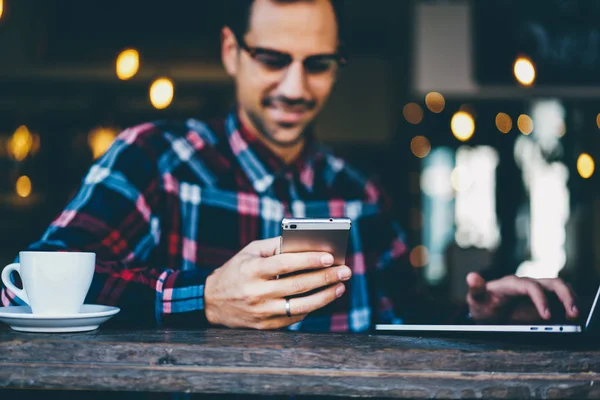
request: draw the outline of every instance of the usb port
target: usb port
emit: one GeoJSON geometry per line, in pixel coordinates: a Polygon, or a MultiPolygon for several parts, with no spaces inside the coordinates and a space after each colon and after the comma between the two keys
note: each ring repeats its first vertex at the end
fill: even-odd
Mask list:
{"type": "Polygon", "coordinates": [[[545,331],[551,331],[554,329],[551,327],[545,327],[545,331]]]}
{"type": "Polygon", "coordinates": [[[531,327],[530,330],[534,331],[538,330],[538,327],[531,327]]]}

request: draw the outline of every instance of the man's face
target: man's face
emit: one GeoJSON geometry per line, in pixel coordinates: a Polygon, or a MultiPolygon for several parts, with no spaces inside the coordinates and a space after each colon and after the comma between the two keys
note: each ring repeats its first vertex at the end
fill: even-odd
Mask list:
{"type": "Polygon", "coordinates": [[[301,1],[289,3],[279,3],[269,0],[256,0],[253,6],[248,31],[244,38],[236,39],[229,29],[225,28],[223,32],[223,61],[228,72],[236,81],[237,99],[241,115],[262,136],[278,146],[285,147],[297,143],[308,125],[312,122],[325,103],[332,89],[339,66],[335,58],[338,48],[337,22],[330,0],[301,1]]]}

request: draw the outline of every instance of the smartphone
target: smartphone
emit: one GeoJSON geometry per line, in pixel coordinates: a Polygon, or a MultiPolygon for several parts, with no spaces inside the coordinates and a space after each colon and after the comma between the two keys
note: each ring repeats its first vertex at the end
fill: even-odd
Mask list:
{"type": "Polygon", "coordinates": [[[285,218],[282,220],[281,253],[305,252],[320,251],[332,254],[334,258],[334,265],[346,265],[346,254],[351,226],[351,220],[348,218],[285,218]]]}

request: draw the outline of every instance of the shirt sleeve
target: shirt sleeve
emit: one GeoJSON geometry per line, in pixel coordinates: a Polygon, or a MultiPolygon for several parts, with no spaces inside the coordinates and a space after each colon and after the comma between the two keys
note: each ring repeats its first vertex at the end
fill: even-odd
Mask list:
{"type": "MultiPolygon", "coordinates": [[[[119,306],[121,310],[117,320],[138,326],[148,324],[170,324],[185,321],[187,325],[200,326],[207,324],[204,312],[204,285],[208,273],[198,268],[188,271],[165,268],[167,258],[158,245],[161,241],[161,224],[164,218],[164,199],[158,167],[160,155],[161,135],[151,123],[123,131],[107,152],[91,167],[78,191],[67,206],[51,224],[40,240],[30,246],[28,250],[73,251],[96,252],[96,262],[94,278],[85,303],[119,306]]],[[[0,295],[0,301],[3,306],[24,304],[10,291],[2,285],[0,295]]]]}

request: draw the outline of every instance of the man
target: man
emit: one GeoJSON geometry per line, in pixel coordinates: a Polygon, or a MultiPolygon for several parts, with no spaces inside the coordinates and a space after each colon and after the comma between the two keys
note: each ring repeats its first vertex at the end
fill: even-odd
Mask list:
{"type": "MultiPolygon", "coordinates": [[[[123,131],[109,151],[90,169],[78,194],[32,248],[97,252],[96,273],[86,302],[117,305],[123,309],[119,317],[139,326],[145,322],[175,326],[224,326],[234,328],[274,329],[285,328],[312,331],[366,331],[377,322],[407,322],[427,318],[429,312],[419,296],[413,272],[406,262],[406,247],[401,229],[393,222],[390,205],[375,184],[317,144],[311,126],[329,96],[344,59],[340,41],[339,11],[331,0],[236,0],[230,23],[222,30],[222,61],[227,72],[235,82],[237,106],[223,121],[207,124],[197,120],[143,124],[123,131]],[[279,254],[280,221],[284,216],[349,217],[353,222],[346,266],[332,266],[332,256],[322,252],[279,254]],[[278,280],[274,277],[291,272],[301,272],[278,280]]],[[[545,291],[554,292],[565,307],[567,318],[578,317],[571,290],[560,279],[540,280],[522,279],[512,276],[486,283],[477,273],[466,277],[470,288],[467,300],[472,318],[479,323],[512,319],[550,319],[545,291]],[[528,298],[515,308],[512,299],[528,298]]],[[[20,303],[5,287],[0,295],[3,306],[20,303]]]]}

